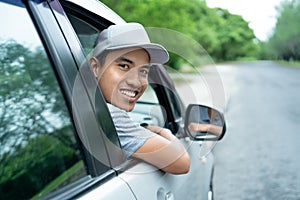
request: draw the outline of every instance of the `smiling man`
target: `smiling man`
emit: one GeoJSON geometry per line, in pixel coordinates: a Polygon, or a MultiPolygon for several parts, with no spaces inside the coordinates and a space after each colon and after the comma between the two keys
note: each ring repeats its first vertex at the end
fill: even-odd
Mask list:
{"type": "Polygon", "coordinates": [[[126,111],[131,111],[134,107],[135,103],[144,92],[147,87],[147,80],[149,69],[149,57],[146,51],[140,48],[133,47],[120,50],[114,50],[107,54],[105,60],[103,68],[99,67],[96,59],[92,57],[92,60],[95,64],[91,66],[95,66],[94,71],[96,77],[100,77],[98,81],[101,89],[106,101],[117,107],[126,111]]]}
{"type": "Polygon", "coordinates": [[[93,56],[90,60],[90,64],[97,80],[100,88],[107,103],[120,140],[121,146],[127,157],[133,157],[141,159],[149,163],[166,172],[177,174],[188,173],[190,165],[190,159],[186,150],[179,140],[174,136],[170,130],[155,126],[142,127],[131,119],[128,114],[134,108],[135,104],[144,92],[148,84],[148,74],[150,66],[154,64],[163,64],[168,61],[169,57],[167,50],[162,45],[151,43],[143,26],[137,23],[127,23],[120,25],[113,25],[101,32],[97,41],[97,45],[94,50],[93,56]]]}

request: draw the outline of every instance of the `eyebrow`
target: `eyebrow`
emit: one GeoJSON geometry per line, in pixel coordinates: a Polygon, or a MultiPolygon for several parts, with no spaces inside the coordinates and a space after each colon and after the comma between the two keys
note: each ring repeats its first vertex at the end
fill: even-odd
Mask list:
{"type": "MultiPolygon", "coordinates": [[[[131,60],[125,57],[119,57],[118,60],[117,58],[115,62],[126,62],[130,64],[134,64],[135,63],[131,60]]],[[[144,68],[150,68],[151,65],[149,64],[147,64],[140,67],[144,68]]]]}
{"type": "Polygon", "coordinates": [[[135,63],[133,61],[129,59],[124,57],[119,57],[121,58],[116,59],[116,62],[126,62],[131,64],[135,63]]]}

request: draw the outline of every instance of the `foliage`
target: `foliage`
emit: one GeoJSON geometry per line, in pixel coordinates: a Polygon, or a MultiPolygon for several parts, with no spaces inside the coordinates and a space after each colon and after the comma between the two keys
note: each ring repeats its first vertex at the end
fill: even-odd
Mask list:
{"type": "MultiPolygon", "coordinates": [[[[219,9],[212,9],[207,6],[204,0],[148,0],[129,0],[123,1],[113,0],[100,0],[114,10],[127,21],[130,22],[134,21],[142,24],[147,27],[163,27],[178,31],[194,39],[206,50],[209,55],[217,61],[228,60],[234,60],[243,57],[255,57],[259,47],[254,42],[255,37],[253,31],[248,27],[248,22],[244,21],[242,17],[230,14],[227,10],[219,9]]],[[[177,68],[181,63],[180,59],[174,55],[171,55],[171,63],[168,64],[173,68],[177,68]]]]}
{"type": "Polygon", "coordinates": [[[70,124],[70,120],[63,99],[53,72],[44,50],[39,47],[32,50],[12,40],[0,41],[0,133],[0,199],[27,199],[35,194],[51,181],[68,168],[78,161],[78,152],[76,152],[76,144],[70,124]]]}
{"type": "Polygon", "coordinates": [[[61,174],[67,168],[71,167],[71,164],[75,163],[74,156],[74,150],[66,146],[62,145],[60,141],[48,135],[41,135],[29,141],[29,142],[25,147],[21,148],[9,157],[4,167],[1,163],[1,167],[4,172],[0,180],[0,191],[2,198],[9,199],[18,197],[23,199],[30,197],[40,190],[52,180],[61,174]]]}
{"type": "MultiPolygon", "coordinates": [[[[37,48],[34,52],[14,41],[7,41],[0,44],[1,53],[0,54],[1,58],[0,69],[0,82],[1,86],[0,91],[0,102],[1,106],[0,119],[0,142],[1,146],[9,144],[12,146],[16,146],[20,144],[20,140],[31,137],[32,133],[39,134],[44,134],[52,130],[56,129],[55,125],[48,116],[47,113],[56,113],[56,116],[60,121],[62,125],[68,123],[68,118],[65,117],[67,112],[63,103],[59,89],[48,60],[43,50],[37,48]]],[[[59,134],[53,137],[59,137],[64,140],[59,134]]],[[[64,143],[69,144],[69,141],[63,141],[64,143]]]]}
{"type": "Polygon", "coordinates": [[[273,59],[296,60],[300,60],[300,23],[299,25],[300,17],[300,2],[297,0],[286,0],[281,3],[279,7],[277,7],[278,14],[277,21],[273,34],[269,41],[263,44],[263,49],[261,57],[266,59],[273,59]]]}
{"type": "Polygon", "coordinates": [[[227,10],[220,9],[216,9],[218,14],[221,18],[220,23],[215,25],[215,31],[217,32],[219,44],[212,53],[218,60],[224,60],[226,61],[239,59],[245,57],[255,57],[258,50],[258,46],[254,42],[255,37],[252,29],[249,29],[248,22],[244,21],[242,17],[238,15],[234,15],[230,14],[227,10]]]}

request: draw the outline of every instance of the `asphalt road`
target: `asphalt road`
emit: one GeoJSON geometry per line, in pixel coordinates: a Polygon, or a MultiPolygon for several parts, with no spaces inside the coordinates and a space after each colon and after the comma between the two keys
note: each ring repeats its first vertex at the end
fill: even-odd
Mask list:
{"type": "Polygon", "coordinates": [[[226,99],[224,112],[227,123],[227,133],[222,141],[220,141],[214,150],[215,158],[215,175],[213,180],[214,188],[215,200],[267,200],[300,199],[300,88],[300,69],[279,66],[270,61],[264,61],[262,62],[257,62],[238,64],[230,64],[218,67],[221,78],[222,77],[226,99]]]}
{"type": "Polygon", "coordinates": [[[176,85],[178,91],[186,104],[197,103],[211,105],[224,112],[227,124],[227,132],[223,140],[218,142],[213,151],[215,156],[215,174],[213,180],[215,200],[300,200],[300,84],[300,69],[280,66],[270,61],[261,61],[248,63],[219,65],[215,67],[207,67],[197,74],[183,75],[175,74],[180,80],[176,85]]]}

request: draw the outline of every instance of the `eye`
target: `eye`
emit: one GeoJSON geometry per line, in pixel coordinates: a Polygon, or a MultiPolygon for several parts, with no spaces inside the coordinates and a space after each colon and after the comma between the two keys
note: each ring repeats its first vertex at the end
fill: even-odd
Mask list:
{"type": "Polygon", "coordinates": [[[130,68],[128,64],[124,64],[120,63],[119,66],[121,69],[126,70],[130,68]]]}
{"type": "Polygon", "coordinates": [[[149,72],[149,69],[147,68],[142,68],[141,67],[140,72],[142,75],[147,76],[149,72]]]}

